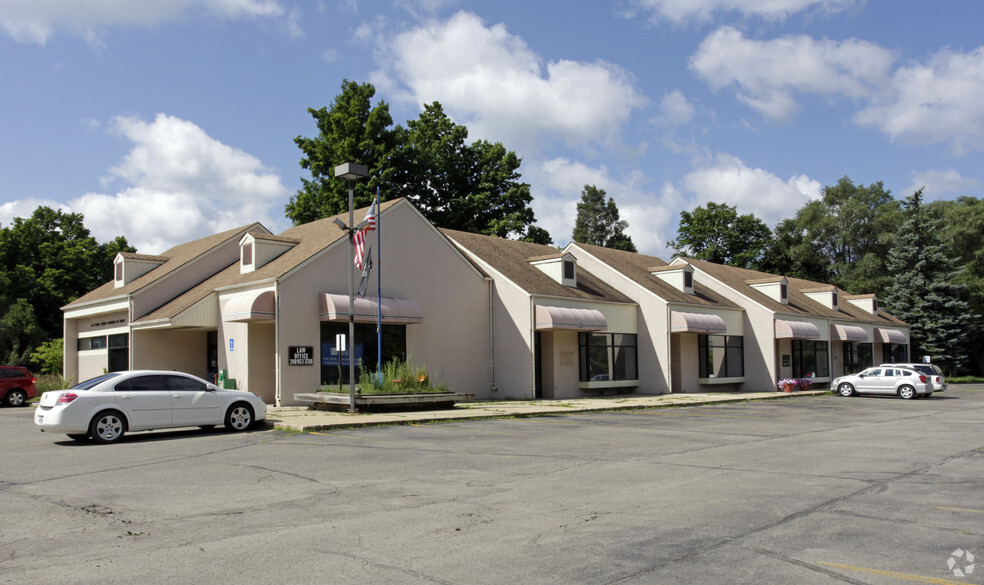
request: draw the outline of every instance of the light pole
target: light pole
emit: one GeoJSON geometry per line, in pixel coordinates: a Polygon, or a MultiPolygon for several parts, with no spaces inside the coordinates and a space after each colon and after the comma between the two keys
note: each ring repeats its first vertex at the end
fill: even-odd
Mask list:
{"type": "Polygon", "coordinates": [[[345,163],[334,167],[334,176],[347,180],[349,185],[348,192],[348,211],[349,217],[347,225],[336,218],[333,223],[348,233],[349,245],[349,329],[348,337],[349,355],[349,385],[350,401],[349,414],[354,414],[358,412],[355,401],[355,386],[354,377],[355,373],[354,306],[354,234],[362,227],[354,225],[354,182],[368,177],[368,170],[366,166],[353,163],[345,163]]]}

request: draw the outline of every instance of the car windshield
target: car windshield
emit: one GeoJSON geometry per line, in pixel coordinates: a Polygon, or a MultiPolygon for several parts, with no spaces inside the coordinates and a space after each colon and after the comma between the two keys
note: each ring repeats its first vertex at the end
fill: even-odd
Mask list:
{"type": "Polygon", "coordinates": [[[92,388],[104,381],[120,375],[119,373],[116,372],[110,373],[86,380],[72,387],[71,390],[87,390],[92,388]]]}

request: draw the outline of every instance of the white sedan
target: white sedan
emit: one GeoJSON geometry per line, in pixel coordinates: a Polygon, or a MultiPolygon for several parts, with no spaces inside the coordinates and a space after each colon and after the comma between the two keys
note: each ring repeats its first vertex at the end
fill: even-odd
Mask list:
{"type": "Polygon", "coordinates": [[[167,428],[196,426],[207,428],[222,424],[230,431],[243,431],[266,417],[266,405],[258,395],[249,392],[222,389],[199,378],[185,373],[170,371],[139,370],[108,373],[86,381],[66,390],[44,392],[35,413],[35,422],[41,431],[63,433],[76,440],[91,438],[98,443],[114,443],[128,431],[141,431],[167,428]]]}

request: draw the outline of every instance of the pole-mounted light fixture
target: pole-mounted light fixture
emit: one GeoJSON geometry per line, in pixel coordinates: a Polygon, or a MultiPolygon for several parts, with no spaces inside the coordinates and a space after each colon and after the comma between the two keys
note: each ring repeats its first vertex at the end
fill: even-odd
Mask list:
{"type": "Polygon", "coordinates": [[[354,216],[354,182],[368,177],[368,168],[363,165],[352,163],[345,163],[334,167],[334,177],[348,180],[348,207],[349,219],[347,225],[338,219],[333,220],[339,228],[348,233],[349,245],[349,318],[348,348],[349,360],[349,382],[350,404],[348,412],[353,415],[358,412],[355,401],[355,388],[354,377],[355,373],[354,306],[354,255],[354,235],[361,227],[355,225],[354,216]]]}

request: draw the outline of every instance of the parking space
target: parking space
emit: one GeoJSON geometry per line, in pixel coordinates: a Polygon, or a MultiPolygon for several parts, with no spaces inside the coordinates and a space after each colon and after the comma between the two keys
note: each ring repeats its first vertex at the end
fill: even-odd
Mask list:
{"type": "Polygon", "coordinates": [[[0,409],[0,518],[0,583],[176,582],[299,583],[625,583],[984,583],[984,569],[959,576],[953,571],[972,564],[954,551],[984,554],[984,387],[963,387],[929,400],[825,396],[701,406],[494,420],[478,420],[293,434],[266,428],[243,434],[191,431],[134,434],[111,446],[85,445],[35,431],[29,409],[0,409]]]}

